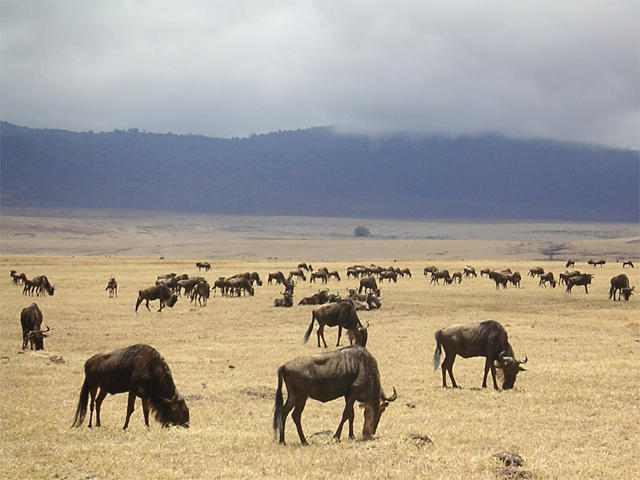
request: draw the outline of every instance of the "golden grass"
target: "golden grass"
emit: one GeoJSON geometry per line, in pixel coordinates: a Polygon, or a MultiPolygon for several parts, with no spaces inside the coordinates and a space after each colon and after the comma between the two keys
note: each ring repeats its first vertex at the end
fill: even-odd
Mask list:
{"type": "MultiPolygon", "coordinates": [[[[273,308],[280,286],[257,287],[255,298],[214,298],[202,309],[181,298],[173,309],[134,312],[137,290],[152,284],[158,274],[170,272],[197,274],[193,260],[4,255],[1,260],[0,306],[0,479],[92,479],[279,478],[291,479],[364,478],[496,478],[501,468],[490,455],[507,449],[521,454],[534,478],[633,478],[640,470],[640,340],[638,296],[625,303],[608,301],[609,278],[623,271],[615,262],[598,269],[589,296],[577,287],[570,296],[561,288],[542,288],[524,273],[537,264],[556,273],[565,269],[562,262],[424,259],[398,262],[399,266],[410,267],[415,276],[382,286],[382,310],[359,315],[370,324],[368,348],[378,360],[383,384],[388,393],[395,385],[400,398],[385,411],[374,441],[330,440],[344,407],[341,399],[325,404],[309,400],[301,420],[311,447],[301,447],[290,418],[287,422],[287,447],[273,443],[271,425],[277,366],[296,356],[316,353],[315,330],[308,345],[300,343],[313,307],[273,308]],[[103,405],[101,428],[70,428],[83,378],[83,362],[92,354],[140,342],[153,345],[166,357],[179,391],[186,397],[191,413],[191,429],[144,427],[139,400],[127,431],[122,431],[127,395],[108,396],[103,405]],[[521,373],[512,391],[481,390],[483,359],[457,359],[453,369],[462,390],[441,389],[441,373],[431,368],[435,329],[454,323],[478,321],[495,318],[507,328],[516,356],[529,355],[528,371],[521,373]],[[429,263],[456,271],[468,263],[481,267],[510,267],[523,273],[522,289],[497,290],[487,278],[464,280],[460,286],[431,286],[423,279],[422,268],[429,263]],[[21,352],[20,309],[37,301],[51,330],[44,352],[21,352]],[[46,274],[57,287],[54,297],[23,297],[7,275],[12,268],[31,276],[46,274]],[[110,300],[104,290],[111,274],[119,280],[119,298],[110,300]],[[411,432],[429,436],[433,444],[410,439],[411,432]],[[65,364],[49,360],[53,355],[64,357],[65,364]]],[[[291,269],[297,261],[213,261],[213,270],[205,275],[209,280],[241,271],[258,271],[264,278],[270,271],[291,269]]],[[[297,286],[296,301],[321,287],[307,282],[297,286]]],[[[356,281],[329,282],[331,291],[343,292],[356,281]]],[[[350,262],[312,262],[344,272],[350,262]]],[[[640,285],[637,270],[624,269],[634,285],[640,285]]],[[[362,428],[362,413],[357,411],[355,426],[358,438],[362,428]]],[[[336,329],[326,329],[327,342],[335,345],[336,329]]],[[[386,266],[391,260],[370,258],[386,266]]],[[[584,263],[576,268],[595,271],[584,263]]]]}

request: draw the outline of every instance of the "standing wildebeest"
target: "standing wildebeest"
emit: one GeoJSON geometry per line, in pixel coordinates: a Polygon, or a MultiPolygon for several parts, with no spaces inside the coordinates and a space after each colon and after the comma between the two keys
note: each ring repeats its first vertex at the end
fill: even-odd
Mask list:
{"type": "Polygon", "coordinates": [[[518,288],[520,288],[521,276],[517,271],[509,275],[507,275],[508,279],[509,282],[513,285],[518,288]]]}
{"type": "Polygon", "coordinates": [[[105,290],[109,292],[109,298],[117,298],[117,291],[118,285],[116,280],[113,276],[108,282],[105,290]]]}
{"type": "Polygon", "coordinates": [[[162,310],[165,306],[165,304],[172,308],[177,301],[178,297],[176,294],[172,294],[170,289],[165,285],[156,285],[139,291],[139,295],[136,303],[135,310],[137,312],[139,306],[144,299],[146,308],[150,311],[149,305],[149,301],[158,299],[160,307],[158,312],[162,310]]]}
{"type": "Polygon", "coordinates": [[[496,289],[499,289],[500,284],[505,290],[507,287],[507,283],[509,280],[509,276],[510,275],[499,272],[492,271],[489,273],[489,277],[493,280],[494,280],[496,287],[496,289]]]}
{"type": "Polygon", "coordinates": [[[38,296],[43,295],[46,293],[52,296],[54,295],[54,288],[49,282],[48,278],[44,275],[40,275],[31,280],[32,284],[35,289],[38,296]]]}
{"type": "Polygon", "coordinates": [[[22,350],[26,349],[28,342],[30,345],[30,349],[40,350],[44,349],[43,342],[43,338],[47,337],[46,332],[50,331],[49,327],[45,330],[41,330],[41,326],[43,318],[42,313],[36,303],[32,303],[29,307],[24,308],[21,312],[20,318],[23,335],[23,341],[22,350]]]}
{"type": "Polygon", "coordinates": [[[463,273],[465,277],[469,277],[474,276],[472,277],[477,278],[477,274],[475,268],[467,265],[467,266],[464,267],[463,272],[463,273]]]}
{"type": "Polygon", "coordinates": [[[196,264],[196,268],[197,266],[199,273],[203,268],[207,273],[211,268],[211,264],[210,266],[209,262],[197,262],[196,264]]]}
{"type": "Polygon", "coordinates": [[[191,296],[190,301],[195,302],[197,300],[200,306],[205,306],[210,295],[210,286],[206,280],[201,280],[195,285],[191,291],[191,296]]]}
{"type": "Polygon", "coordinates": [[[221,295],[225,295],[225,291],[227,290],[227,282],[225,278],[226,277],[219,277],[216,281],[215,279],[212,289],[215,296],[215,290],[216,288],[220,289],[220,291],[221,295]]]}
{"type": "Polygon", "coordinates": [[[254,289],[251,284],[249,280],[243,277],[237,277],[233,278],[227,279],[227,286],[230,291],[230,295],[240,296],[242,292],[248,293],[250,297],[254,295],[254,289]]]}
{"type": "Polygon", "coordinates": [[[569,259],[566,263],[565,268],[568,268],[572,266],[575,266],[575,260],[569,259]]]}
{"type": "Polygon", "coordinates": [[[492,270],[488,269],[490,268],[480,269],[480,275],[481,277],[485,275],[487,275],[490,279],[492,270]]]}
{"type": "Polygon", "coordinates": [[[367,294],[372,292],[376,294],[376,296],[380,297],[380,289],[378,288],[377,283],[374,277],[368,276],[370,277],[361,278],[359,284],[358,293],[362,293],[363,289],[367,294]]]}
{"type": "Polygon", "coordinates": [[[567,283],[566,292],[571,294],[572,287],[576,285],[583,285],[585,288],[585,293],[588,294],[588,290],[587,286],[590,284],[592,279],[595,275],[587,274],[582,274],[574,276],[568,278],[567,283]]]}
{"type": "Polygon", "coordinates": [[[622,265],[623,268],[628,265],[629,266],[632,268],[634,268],[634,265],[632,261],[624,261],[622,265]]]}
{"type": "Polygon", "coordinates": [[[439,283],[439,279],[443,279],[446,285],[452,283],[452,278],[451,280],[450,274],[448,270],[439,270],[431,273],[431,278],[430,283],[440,284],[439,283]]]}
{"type": "Polygon", "coordinates": [[[328,279],[328,273],[323,270],[319,270],[311,273],[309,279],[310,283],[315,283],[316,279],[320,278],[322,283],[327,283],[328,279]]]}
{"type": "Polygon", "coordinates": [[[308,272],[312,272],[313,270],[312,265],[310,264],[305,263],[301,263],[296,267],[299,269],[303,269],[307,271],[308,272]]]}
{"type": "Polygon", "coordinates": [[[545,273],[543,268],[541,267],[536,267],[529,270],[528,276],[534,277],[542,275],[545,273]]]}
{"type": "Polygon", "coordinates": [[[381,282],[382,283],[386,278],[390,283],[392,279],[394,283],[397,283],[397,279],[398,275],[396,271],[394,270],[386,270],[379,273],[379,278],[381,282]]]}
{"type": "Polygon", "coordinates": [[[552,288],[556,288],[556,282],[554,276],[552,272],[547,273],[539,276],[539,286],[542,286],[546,288],[546,283],[549,282],[552,288]]]}
{"type": "Polygon", "coordinates": [[[618,300],[621,300],[620,295],[622,290],[630,287],[628,278],[625,274],[621,274],[610,279],[610,283],[609,298],[610,299],[616,300],[616,292],[618,292],[618,300]]]}
{"type": "Polygon", "coordinates": [[[17,285],[24,284],[27,279],[27,278],[25,273],[17,274],[16,270],[10,270],[10,275],[12,279],[12,284],[17,285]]]}
{"type": "Polygon", "coordinates": [[[605,260],[601,260],[595,261],[591,259],[586,263],[593,265],[594,268],[598,265],[602,267],[606,262],[605,260]]]}
{"type": "Polygon", "coordinates": [[[294,276],[303,280],[301,281],[306,281],[306,277],[304,273],[301,269],[296,269],[298,270],[290,271],[288,278],[288,279],[292,279],[294,276]]]}
{"type": "Polygon", "coordinates": [[[381,416],[389,403],[397,399],[397,393],[394,387],[392,396],[387,398],[381,386],[380,376],[376,360],[365,348],[358,346],[349,346],[336,351],[319,354],[308,357],[299,357],[289,361],[278,369],[278,385],[276,390],[273,421],[274,434],[279,434],[279,443],[285,444],[285,422],[289,413],[293,408],[292,419],[296,426],[301,443],[307,445],[301,423],[301,414],[309,397],[324,403],[341,397],[345,397],[345,407],[334,437],[339,440],[344,423],[349,420],[349,438],[354,439],[353,427],[354,413],[354,403],[358,401],[364,403],[364,423],[362,433],[364,439],[369,440],[375,434],[381,416]],[[287,401],[283,403],[282,386],[284,380],[287,390],[287,401]]]}
{"type": "Polygon", "coordinates": [[[337,281],[340,281],[341,279],[338,271],[332,271],[328,272],[328,278],[329,278],[333,277],[337,279],[337,281]]]}
{"type": "Polygon", "coordinates": [[[581,275],[580,271],[575,270],[577,271],[570,271],[572,272],[566,271],[559,274],[559,283],[561,284],[565,284],[565,286],[568,282],[569,278],[581,275]]]}
{"type": "Polygon", "coordinates": [[[435,266],[428,266],[424,268],[424,273],[423,271],[424,276],[427,276],[427,274],[432,274],[437,271],[438,271],[438,268],[435,266]]]}
{"type": "Polygon", "coordinates": [[[338,325],[338,334],[336,346],[338,347],[343,328],[351,332],[350,338],[352,334],[357,344],[366,347],[367,337],[367,329],[361,324],[352,301],[346,300],[341,302],[328,304],[315,308],[312,312],[312,317],[311,322],[304,336],[304,343],[307,343],[315,321],[318,323],[317,337],[318,347],[320,347],[320,339],[322,339],[325,349],[327,346],[324,336],[324,326],[332,327],[338,325]]]}
{"type": "Polygon", "coordinates": [[[455,325],[436,331],[435,338],[437,345],[434,353],[433,362],[434,370],[440,365],[441,348],[445,349],[445,357],[441,367],[442,371],[443,387],[446,388],[446,375],[448,371],[453,388],[458,388],[452,373],[452,367],[457,355],[467,358],[482,356],[486,357],[482,387],[486,389],[486,381],[489,370],[491,371],[494,388],[498,389],[496,378],[496,368],[501,368],[504,378],[502,389],[508,389],[513,388],[517,373],[526,370],[519,365],[527,362],[527,356],[522,362],[515,359],[512,348],[508,341],[508,334],[501,324],[495,321],[490,320],[474,324],[455,325]]]}
{"type": "Polygon", "coordinates": [[[278,272],[269,273],[268,275],[268,279],[267,283],[270,285],[274,280],[276,283],[285,284],[285,278],[284,274],[280,271],[276,271],[278,272]]]}
{"type": "Polygon", "coordinates": [[[149,410],[155,411],[155,418],[163,427],[168,425],[189,426],[189,410],[183,397],[178,394],[167,363],[157,350],[148,345],[138,344],[110,352],[93,355],[84,363],[85,377],[80,393],[79,400],[72,427],[79,427],[83,422],[86,415],[88,401],[91,396],[89,426],[91,428],[94,406],[96,411],[96,426],[100,427],[100,413],[101,405],[106,395],[128,392],[128,400],[124,430],[128,427],[130,417],[133,412],[136,397],[141,397],[145,424],[149,428],[149,410]]]}

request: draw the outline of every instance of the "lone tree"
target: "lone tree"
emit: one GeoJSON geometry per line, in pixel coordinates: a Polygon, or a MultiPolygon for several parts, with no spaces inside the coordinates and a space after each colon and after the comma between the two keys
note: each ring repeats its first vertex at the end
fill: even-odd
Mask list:
{"type": "Polygon", "coordinates": [[[368,237],[370,236],[370,232],[368,228],[363,226],[357,226],[354,230],[354,235],[357,237],[368,237]]]}

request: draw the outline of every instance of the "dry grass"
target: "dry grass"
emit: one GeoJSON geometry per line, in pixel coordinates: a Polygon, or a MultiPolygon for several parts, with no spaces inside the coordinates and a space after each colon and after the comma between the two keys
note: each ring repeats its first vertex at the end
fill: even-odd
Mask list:
{"type": "MultiPolygon", "coordinates": [[[[289,418],[286,447],[272,443],[271,419],[277,367],[294,356],[317,353],[314,333],[308,345],[301,344],[312,306],[277,310],[271,305],[281,289],[275,286],[258,287],[254,298],[212,298],[208,306],[198,309],[183,299],[163,312],[133,311],[138,289],[152,284],[158,274],[169,272],[197,274],[193,259],[163,261],[145,258],[3,256],[1,260],[0,297],[0,478],[61,479],[308,478],[375,478],[498,478],[502,469],[490,455],[506,449],[521,454],[534,478],[633,478],[640,470],[640,355],[638,296],[625,303],[607,300],[608,279],[623,270],[613,262],[598,270],[589,296],[577,288],[570,296],[561,289],[538,288],[537,281],[524,277],[522,288],[498,292],[487,278],[466,280],[459,286],[429,286],[421,273],[424,266],[432,263],[455,271],[470,262],[477,267],[510,267],[523,273],[537,264],[556,273],[565,269],[561,262],[518,262],[511,260],[446,261],[430,259],[398,262],[414,271],[414,278],[383,286],[382,310],[360,314],[370,323],[369,348],[378,361],[385,390],[396,387],[400,398],[384,413],[375,440],[333,442],[325,430],[335,431],[344,403],[339,400],[325,404],[309,400],[302,419],[311,447],[302,448],[289,418]],[[164,355],[191,410],[191,429],[144,427],[139,400],[128,431],[122,431],[127,396],[119,395],[105,399],[101,428],[70,428],[83,378],[83,363],[91,354],[140,342],[152,344],[164,355]],[[521,373],[513,391],[480,390],[483,359],[457,359],[454,370],[462,390],[442,389],[440,372],[431,369],[435,330],[451,323],[496,319],[505,325],[517,356],[529,355],[528,371],[521,373]],[[37,301],[51,330],[44,352],[21,354],[20,309],[37,301]],[[9,281],[10,268],[31,276],[46,273],[56,286],[55,297],[26,298],[9,281]],[[111,274],[120,282],[119,299],[109,299],[104,289],[111,274]],[[429,436],[433,444],[409,438],[412,432],[429,436]],[[62,356],[65,363],[51,362],[52,355],[62,356]]],[[[293,263],[228,261],[214,263],[208,279],[248,270],[259,272],[264,277],[271,271],[293,267],[293,263]]],[[[329,283],[331,291],[344,292],[355,280],[329,283]]],[[[318,289],[307,282],[296,289],[297,299],[318,289]]],[[[325,264],[342,272],[351,261],[325,264]]],[[[640,285],[637,270],[625,269],[635,285],[640,285]]],[[[327,342],[335,342],[336,329],[327,329],[327,342]]],[[[358,437],[363,424],[360,411],[355,418],[358,437]]],[[[369,259],[387,266],[389,260],[369,259]]]]}

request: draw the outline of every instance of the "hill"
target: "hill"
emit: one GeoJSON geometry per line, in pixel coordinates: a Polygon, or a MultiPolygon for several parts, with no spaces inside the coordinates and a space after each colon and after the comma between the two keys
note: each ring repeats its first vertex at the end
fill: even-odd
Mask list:
{"type": "Polygon", "coordinates": [[[200,213],[441,219],[510,219],[620,221],[639,221],[639,152],[553,141],[512,139],[494,135],[450,138],[437,136],[407,136],[375,137],[340,135],[327,128],[275,132],[243,138],[223,139],[192,135],[144,133],[135,129],[100,133],[28,128],[1,122],[1,205],[11,206],[103,208],[184,211],[200,213]]]}

